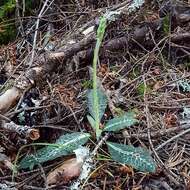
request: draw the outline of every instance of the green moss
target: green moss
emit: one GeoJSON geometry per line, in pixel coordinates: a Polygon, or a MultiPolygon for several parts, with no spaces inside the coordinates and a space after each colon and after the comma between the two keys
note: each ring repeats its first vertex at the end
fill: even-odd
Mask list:
{"type": "Polygon", "coordinates": [[[165,35],[168,35],[169,34],[170,26],[170,19],[169,15],[168,15],[164,17],[163,24],[163,30],[165,35]]]}
{"type": "Polygon", "coordinates": [[[190,69],[190,62],[187,61],[185,62],[184,63],[182,66],[187,69],[190,69]]]}
{"type": "Polygon", "coordinates": [[[40,1],[34,0],[25,0],[25,8],[26,8],[25,12],[25,16],[34,15],[35,13],[35,8],[40,6],[40,1]]]}
{"type": "MultiPolygon", "coordinates": [[[[16,31],[15,20],[14,22],[15,15],[16,1],[14,0],[2,0],[4,1],[0,1],[0,44],[6,44],[15,39],[17,33],[16,31]],[[10,21],[11,20],[13,21],[10,21]]],[[[33,9],[40,3],[34,0],[25,0],[26,14],[27,15],[31,15],[33,9]]]]}
{"type": "Polygon", "coordinates": [[[0,44],[6,44],[15,39],[16,35],[16,30],[15,25],[8,25],[4,27],[3,26],[3,30],[4,31],[0,32],[0,44]]]}
{"type": "Polygon", "coordinates": [[[135,79],[139,76],[141,75],[140,68],[138,67],[134,67],[136,68],[132,68],[134,69],[130,72],[129,77],[129,78],[133,80],[134,79],[135,79]]]}
{"type": "Polygon", "coordinates": [[[25,5],[26,5],[26,9],[31,9],[33,6],[33,1],[31,0],[26,0],[25,5]]]}
{"type": "Polygon", "coordinates": [[[118,107],[116,107],[115,106],[114,111],[116,114],[116,115],[121,116],[125,114],[125,111],[122,109],[118,107]]]}
{"type": "Polygon", "coordinates": [[[0,6],[0,20],[8,16],[8,14],[12,13],[12,10],[13,12],[16,6],[16,4],[15,0],[7,0],[5,1],[4,1],[3,5],[0,6]]]}
{"type": "Polygon", "coordinates": [[[145,91],[147,92],[145,93],[147,93],[151,91],[151,87],[149,86],[147,86],[145,87],[144,83],[143,83],[139,84],[139,86],[137,87],[137,91],[138,95],[143,96],[145,91]]]}
{"type": "Polygon", "coordinates": [[[11,20],[11,15],[14,15],[14,11],[16,6],[16,4],[15,0],[4,0],[2,4],[1,2],[0,9],[0,40],[0,44],[6,44],[15,39],[16,33],[16,28],[14,23],[9,22],[10,18],[11,20]]]}
{"type": "Polygon", "coordinates": [[[82,83],[82,87],[86,89],[92,89],[93,85],[92,82],[92,80],[83,80],[82,83]]]}

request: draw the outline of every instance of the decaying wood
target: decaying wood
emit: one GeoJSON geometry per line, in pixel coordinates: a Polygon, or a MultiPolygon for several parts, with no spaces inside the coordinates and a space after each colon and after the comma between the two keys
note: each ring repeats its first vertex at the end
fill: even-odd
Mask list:
{"type": "Polygon", "coordinates": [[[24,138],[28,138],[32,140],[36,140],[39,139],[40,135],[40,134],[39,130],[31,127],[27,126],[18,125],[13,122],[8,118],[5,116],[0,114],[0,118],[2,121],[0,124],[0,129],[6,130],[9,131],[14,132],[22,136],[24,136],[24,138]]]}
{"type": "Polygon", "coordinates": [[[37,140],[40,136],[39,131],[38,129],[30,128],[32,127],[18,125],[13,122],[8,122],[10,123],[3,123],[1,127],[2,128],[5,130],[11,131],[23,136],[32,140],[37,140]]]}
{"type": "Polygon", "coordinates": [[[0,113],[5,113],[9,108],[13,106],[22,94],[22,92],[18,89],[15,87],[12,88],[8,90],[3,94],[0,97],[0,113]]]}

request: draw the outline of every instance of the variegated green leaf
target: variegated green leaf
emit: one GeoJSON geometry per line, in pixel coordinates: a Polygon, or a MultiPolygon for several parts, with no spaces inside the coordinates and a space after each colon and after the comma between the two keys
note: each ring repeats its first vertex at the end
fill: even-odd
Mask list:
{"type": "Polygon", "coordinates": [[[190,82],[187,80],[182,80],[178,81],[179,86],[182,88],[183,92],[190,92],[190,82]]]}
{"type": "Polygon", "coordinates": [[[150,155],[149,152],[141,148],[140,147],[136,148],[135,147],[121,144],[109,142],[107,142],[109,152],[111,155],[112,159],[123,164],[126,164],[131,166],[138,170],[145,172],[155,172],[156,169],[156,165],[154,161],[150,155]]]}
{"type": "MultiPolygon", "coordinates": [[[[97,89],[98,102],[99,114],[99,119],[100,121],[104,113],[107,106],[107,98],[105,94],[99,89],[97,89]]],[[[94,100],[93,102],[94,97],[92,96],[94,96],[93,89],[91,89],[90,91],[89,89],[88,96],[88,106],[89,112],[93,118],[94,120],[95,118],[95,109],[94,100]]]]}
{"type": "Polygon", "coordinates": [[[95,127],[95,120],[89,115],[87,115],[87,118],[91,126],[94,130],[96,130],[95,127]]]}
{"type": "Polygon", "coordinates": [[[77,149],[80,145],[82,145],[86,143],[90,136],[90,134],[86,133],[81,133],[77,132],[75,133],[63,135],[57,140],[55,144],[50,145],[38,150],[37,151],[35,155],[29,155],[22,159],[20,163],[19,164],[19,168],[28,168],[31,166],[33,166],[39,163],[42,163],[51,160],[55,159],[64,155],[68,155],[73,153],[73,150],[77,149]]]}
{"type": "Polygon", "coordinates": [[[95,120],[89,115],[87,115],[87,118],[91,126],[94,130],[96,133],[97,138],[99,138],[101,136],[102,130],[102,129],[97,128],[96,130],[95,124],[95,120]]]}
{"type": "Polygon", "coordinates": [[[133,125],[139,121],[135,118],[135,113],[133,112],[129,112],[124,115],[119,117],[117,117],[112,119],[108,121],[108,122],[105,126],[104,131],[118,131],[125,128],[125,127],[129,127],[133,125]]]}

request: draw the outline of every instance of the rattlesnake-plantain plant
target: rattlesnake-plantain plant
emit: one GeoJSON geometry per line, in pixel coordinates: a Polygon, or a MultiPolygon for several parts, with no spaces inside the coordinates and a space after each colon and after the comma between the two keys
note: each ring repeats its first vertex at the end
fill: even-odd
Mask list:
{"type": "MultiPolygon", "coordinates": [[[[89,122],[92,127],[95,131],[97,140],[99,139],[103,131],[108,132],[116,132],[120,130],[133,125],[139,121],[135,117],[135,113],[131,112],[126,113],[122,116],[113,118],[106,123],[103,130],[100,129],[100,122],[107,106],[107,98],[103,91],[97,86],[97,65],[99,50],[102,42],[106,27],[106,17],[101,17],[99,25],[97,32],[97,39],[96,46],[94,51],[93,68],[93,89],[89,90],[87,96],[88,108],[90,115],[87,116],[89,122]]],[[[147,172],[155,172],[156,166],[148,151],[147,151],[140,147],[136,148],[132,146],[125,145],[111,142],[107,142],[108,149],[111,155],[112,159],[121,163],[130,165],[139,170],[147,172]]]]}
{"type": "MultiPolygon", "coordinates": [[[[115,117],[107,122],[103,130],[100,129],[100,123],[103,115],[107,106],[107,98],[103,91],[98,87],[97,82],[97,78],[96,73],[98,57],[100,47],[102,42],[106,27],[106,17],[101,17],[99,27],[97,33],[97,41],[96,46],[94,51],[93,68],[93,89],[88,91],[88,101],[89,115],[87,117],[90,123],[96,134],[98,140],[103,132],[116,132],[120,130],[133,125],[138,122],[133,112],[129,112],[119,117],[115,117]]],[[[23,158],[20,162],[18,166],[20,169],[25,168],[31,168],[35,165],[63,156],[71,154],[79,147],[87,142],[90,137],[90,133],[70,133],[62,136],[57,140],[55,144],[43,143],[35,143],[21,147],[17,155],[15,162],[15,167],[22,149],[23,149],[29,146],[39,145],[41,146],[45,145],[45,147],[41,149],[37,150],[36,155],[29,155],[23,158]]],[[[121,163],[130,165],[137,169],[141,171],[150,172],[155,172],[156,166],[148,151],[145,150],[139,147],[137,148],[130,146],[111,142],[107,142],[108,149],[112,159],[116,161],[121,163]]]]}

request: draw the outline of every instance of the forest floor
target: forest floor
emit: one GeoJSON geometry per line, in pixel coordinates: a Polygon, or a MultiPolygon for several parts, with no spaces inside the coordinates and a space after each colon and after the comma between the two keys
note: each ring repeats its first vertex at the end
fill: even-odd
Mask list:
{"type": "Polygon", "coordinates": [[[35,8],[31,16],[22,17],[24,11],[21,3],[16,19],[17,31],[17,39],[7,45],[2,45],[0,51],[0,119],[1,123],[0,134],[0,189],[10,190],[33,189],[40,190],[53,189],[58,190],[71,189],[72,184],[76,182],[82,171],[81,166],[76,160],[74,154],[57,157],[28,168],[14,169],[22,159],[42,148],[43,143],[54,143],[62,135],[80,132],[92,135],[85,145],[91,153],[96,148],[91,171],[87,178],[80,182],[80,189],[89,190],[93,189],[110,190],[190,190],[190,1],[174,1],[164,0],[146,1],[135,10],[128,9],[134,2],[138,4],[144,1],[102,0],[93,1],[77,0],[62,1],[54,0],[46,0],[35,8]],[[111,158],[106,145],[103,141],[97,139],[94,131],[87,120],[88,108],[86,95],[89,88],[92,88],[92,72],[93,54],[97,38],[96,33],[101,16],[105,15],[106,11],[115,12],[115,16],[108,21],[100,50],[97,71],[98,80],[105,92],[108,99],[108,105],[105,110],[100,126],[104,129],[106,120],[130,111],[134,113],[138,122],[130,127],[121,130],[116,133],[103,134],[104,140],[143,148],[148,150],[156,165],[156,170],[152,172],[143,172],[127,164],[125,165],[115,161],[111,158]]]}

